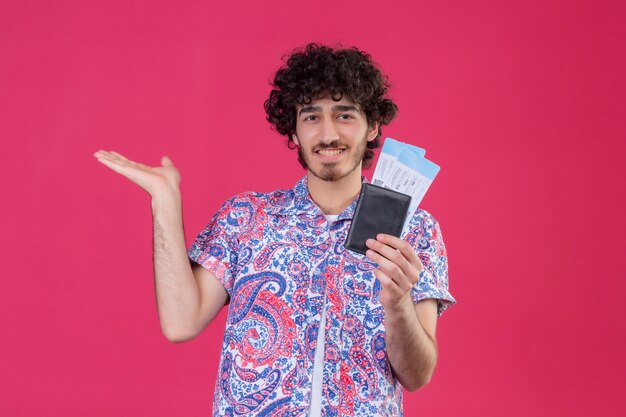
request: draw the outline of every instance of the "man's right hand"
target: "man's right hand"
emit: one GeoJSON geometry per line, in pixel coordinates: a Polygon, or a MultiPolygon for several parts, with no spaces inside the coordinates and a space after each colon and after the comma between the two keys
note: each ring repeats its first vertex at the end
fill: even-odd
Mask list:
{"type": "Polygon", "coordinates": [[[170,159],[166,156],[161,157],[161,167],[150,167],[146,165],[132,161],[117,152],[99,150],[94,155],[100,162],[116,172],[131,180],[142,188],[154,198],[157,194],[168,191],[172,191],[179,192],[179,188],[181,177],[179,172],[170,159]]]}
{"type": "Polygon", "coordinates": [[[228,300],[228,294],[215,275],[200,265],[194,264],[193,270],[188,258],[183,228],[179,172],[167,156],[162,157],[160,167],[151,167],[131,161],[116,152],[100,150],[94,154],[98,161],[137,184],[151,195],[154,227],[154,265],[156,298],[160,322],[163,333],[171,342],[182,342],[194,338],[211,322],[228,300]]]}

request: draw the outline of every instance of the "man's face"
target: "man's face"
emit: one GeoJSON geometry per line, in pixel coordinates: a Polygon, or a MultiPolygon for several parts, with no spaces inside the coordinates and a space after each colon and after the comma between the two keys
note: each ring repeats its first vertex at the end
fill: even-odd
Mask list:
{"type": "Polygon", "coordinates": [[[375,139],[377,135],[377,123],[369,128],[366,116],[359,105],[345,97],[339,101],[335,101],[328,97],[312,101],[310,104],[297,106],[297,120],[294,141],[298,147],[298,152],[301,160],[305,162],[307,170],[313,175],[325,181],[336,181],[346,176],[361,166],[366,149],[367,142],[375,139]]]}

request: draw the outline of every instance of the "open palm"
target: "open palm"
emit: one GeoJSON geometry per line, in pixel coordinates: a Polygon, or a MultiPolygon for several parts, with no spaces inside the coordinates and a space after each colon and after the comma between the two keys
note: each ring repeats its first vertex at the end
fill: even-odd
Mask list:
{"type": "Polygon", "coordinates": [[[152,167],[132,161],[117,152],[99,150],[94,155],[100,162],[116,172],[126,177],[141,187],[153,197],[159,192],[164,189],[171,189],[178,190],[180,182],[180,174],[167,155],[161,158],[161,167],[152,167]]]}

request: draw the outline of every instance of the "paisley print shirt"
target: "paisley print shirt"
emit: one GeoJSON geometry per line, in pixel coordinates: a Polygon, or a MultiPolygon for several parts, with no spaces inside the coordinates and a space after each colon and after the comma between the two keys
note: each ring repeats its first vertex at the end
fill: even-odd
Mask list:
{"type": "MultiPolygon", "coordinates": [[[[294,188],[266,193],[249,192],[240,194],[225,202],[206,227],[197,237],[188,252],[189,258],[214,273],[229,294],[228,313],[212,410],[215,416],[306,416],[309,408],[314,357],[322,307],[326,310],[322,416],[402,416],[402,388],[392,373],[386,352],[384,311],[379,301],[380,284],[372,272],[378,266],[363,255],[345,249],[344,245],[358,197],[342,212],[331,226],[308,192],[307,178],[303,177],[294,188]]],[[[438,300],[438,316],[455,301],[448,291],[447,255],[438,223],[428,212],[418,209],[402,237],[414,247],[424,266],[418,282],[412,290],[413,302],[432,297],[438,300]]]]}

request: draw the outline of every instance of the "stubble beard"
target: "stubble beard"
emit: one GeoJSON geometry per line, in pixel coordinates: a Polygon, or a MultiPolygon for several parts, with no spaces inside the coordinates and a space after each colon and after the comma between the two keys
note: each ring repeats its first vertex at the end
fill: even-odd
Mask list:
{"type": "MultiPolygon", "coordinates": [[[[367,143],[367,134],[357,146],[350,164],[351,168],[346,172],[342,173],[339,169],[340,163],[337,162],[323,163],[321,169],[312,169],[311,164],[312,154],[310,154],[303,152],[302,147],[298,147],[298,152],[299,160],[312,175],[324,181],[337,181],[352,173],[356,169],[359,167],[362,162],[365,155],[367,143]]],[[[338,141],[334,141],[321,148],[334,148],[343,145],[338,141]]],[[[346,147],[345,152],[347,152],[352,148],[346,147]]]]}

